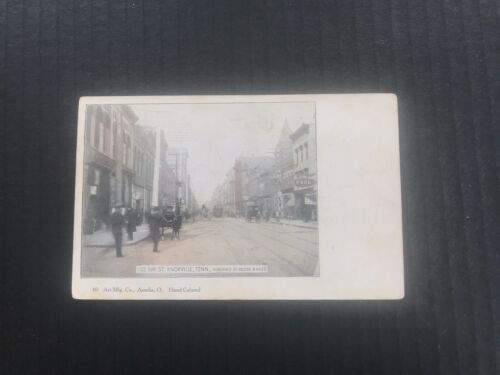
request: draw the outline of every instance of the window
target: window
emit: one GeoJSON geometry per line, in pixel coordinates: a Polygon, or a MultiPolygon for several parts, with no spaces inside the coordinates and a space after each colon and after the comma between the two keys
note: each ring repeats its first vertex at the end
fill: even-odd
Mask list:
{"type": "Polygon", "coordinates": [[[134,145],[133,151],[134,149],[133,156],[133,169],[136,173],[137,171],[137,150],[135,146],[134,145]]]}
{"type": "Polygon", "coordinates": [[[141,153],[138,148],[135,147],[134,150],[134,156],[136,161],[136,165],[135,168],[136,172],[140,177],[141,173],[141,153]]]}
{"type": "Polygon", "coordinates": [[[131,158],[131,149],[130,138],[127,132],[124,131],[123,136],[123,147],[122,162],[124,166],[130,166],[131,158]]]}
{"type": "Polygon", "coordinates": [[[138,174],[142,176],[142,153],[138,147],[137,149],[137,170],[138,174]]]}
{"type": "Polygon", "coordinates": [[[131,139],[129,135],[127,135],[126,142],[127,151],[126,164],[129,167],[131,167],[132,159],[132,150],[131,139]]]}
{"type": "Polygon", "coordinates": [[[95,186],[99,186],[100,184],[100,178],[101,176],[100,169],[96,168],[94,171],[94,184],[95,186]]]}
{"type": "Polygon", "coordinates": [[[91,141],[91,136],[92,130],[91,132],[92,122],[93,121],[92,119],[93,117],[90,110],[88,110],[87,113],[86,123],[85,132],[85,140],[86,144],[89,144],[91,141]]]}
{"type": "Polygon", "coordinates": [[[111,153],[111,127],[110,120],[109,116],[106,115],[103,128],[103,152],[108,155],[112,154],[111,153]]]}
{"type": "Polygon", "coordinates": [[[143,176],[146,176],[146,155],[144,152],[142,155],[142,172],[143,176]]]}
{"type": "Polygon", "coordinates": [[[142,153],[139,151],[137,151],[137,172],[139,176],[142,176],[142,153]]]}
{"type": "Polygon", "coordinates": [[[89,142],[91,146],[95,147],[95,117],[93,114],[90,119],[89,138],[89,142]]]}
{"type": "Polygon", "coordinates": [[[96,121],[94,128],[94,147],[98,149],[100,149],[100,142],[101,124],[98,118],[96,121]]]}
{"type": "Polygon", "coordinates": [[[116,120],[116,118],[117,117],[113,116],[112,125],[112,135],[111,150],[111,154],[112,158],[116,159],[117,157],[117,149],[116,145],[117,135],[117,130],[118,126],[116,120]]]}
{"type": "Polygon", "coordinates": [[[126,164],[126,152],[127,154],[126,148],[126,144],[127,143],[123,142],[122,149],[122,164],[126,164]]]}
{"type": "Polygon", "coordinates": [[[308,160],[308,145],[307,141],[304,145],[305,153],[305,160],[308,160]]]}
{"type": "Polygon", "coordinates": [[[104,152],[104,123],[101,118],[100,126],[99,127],[100,133],[99,138],[100,136],[100,140],[98,149],[102,152],[104,152]]]}

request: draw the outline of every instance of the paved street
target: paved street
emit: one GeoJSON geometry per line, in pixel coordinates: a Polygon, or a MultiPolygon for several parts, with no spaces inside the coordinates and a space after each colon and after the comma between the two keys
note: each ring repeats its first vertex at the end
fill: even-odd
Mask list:
{"type": "MultiPolygon", "coordinates": [[[[136,274],[136,265],[268,265],[268,273],[253,274],[256,276],[315,276],[318,260],[318,234],[316,229],[270,223],[249,223],[239,218],[212,218],[212,219],[183,224],[179,239],[170,240],[170,231],[165,232],[165,239],[159,242],[159,253],[152,253],[153,243],[149,238],[130,246],[123,247],[124,258],[116,258],[114,247],[82,247],[82,277],[162,277],[157,274],[136,274]]],[[[197,275],[177,275],[193,277],[197,275]]],[[[215,273],[210,276],[220,276],[215,273]]],[[[248,276],[246,273],[238,276],[248,276]]]]}

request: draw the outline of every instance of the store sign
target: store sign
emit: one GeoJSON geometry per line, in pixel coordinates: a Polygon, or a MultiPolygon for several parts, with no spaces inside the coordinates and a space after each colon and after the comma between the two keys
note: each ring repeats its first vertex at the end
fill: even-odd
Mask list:
{"type": "Polygon", "coordinates": [[[305,205],[316,205],[317,203],[317,198],[316,194],[306,194],[304,198],[304,201],[305,205]]]}
{"type": "Polygon", "coordinates": [[[295,186],[297,187],[304,188],[313,186],[316,182],[315,179],[314,179],[307,177],[299,177],[295,179],[295,186]]]}

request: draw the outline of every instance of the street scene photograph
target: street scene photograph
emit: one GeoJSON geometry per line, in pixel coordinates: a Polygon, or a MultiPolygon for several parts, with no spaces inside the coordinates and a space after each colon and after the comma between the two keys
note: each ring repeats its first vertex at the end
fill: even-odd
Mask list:
{"type": "Polygon", "coordinates": [[[316,110],[314,102],[232,102],[226,103],[146,104],[90,104],[85,107],[84,152],[81,228],[81,277],[88,278],[237,277],[316,277],[320,275],[318,237],[318,186],[316,140],[316,110]]]}

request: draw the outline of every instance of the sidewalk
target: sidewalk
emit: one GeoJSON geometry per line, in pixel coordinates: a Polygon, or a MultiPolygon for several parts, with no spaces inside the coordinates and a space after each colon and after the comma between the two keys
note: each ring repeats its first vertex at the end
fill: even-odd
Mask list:
{"type": "Polygon", "coordinates": [[[318,223],[316,222],[308,221],[310,222],[305,222],[301,220],[284,219],[280,219],[278,223],[276,219],[270,219],[269,223],[270,222],[274,224],[285,225],[293,226],[298,227],[312,229],[317,229],[318,227],[318,223]]]}
{"type": "MultiPolygon", "coordinates": [[[[92,234],[82,236],[82,245],[85,247],[110,247],[115,245],[114,237],[110,231],[99,231],[92,234]]],[[[137,243],[149,237],[150,232],[147,223],[142,225],[138,226],[136,231],[133,235],[133,240],[129,241],[127,238],[127,233],[123,230],[123,246],[129,246],[137,243]]]]}

